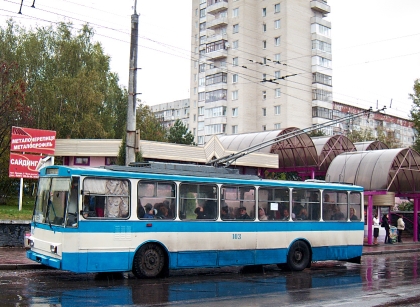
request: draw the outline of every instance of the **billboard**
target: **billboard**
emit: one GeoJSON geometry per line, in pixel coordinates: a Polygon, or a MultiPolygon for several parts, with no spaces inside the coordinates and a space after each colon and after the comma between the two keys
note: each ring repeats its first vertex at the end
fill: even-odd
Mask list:
{"type": "Polygon", "coordinates": [[[11,145],[10,152],[23,152],[38,153],[50,155],[54,155],[55,149],[56,131],[26,128],[16,127],[12,127],[11,145]]]}
{"type": "Polygon", "coordinates": [[[16,153],[10,152],[9,173],[9,178],[24,178],[35,179],[39,178],[39,173],[37,169],[37,166],[42,156],[38,155],[16,153]]]}

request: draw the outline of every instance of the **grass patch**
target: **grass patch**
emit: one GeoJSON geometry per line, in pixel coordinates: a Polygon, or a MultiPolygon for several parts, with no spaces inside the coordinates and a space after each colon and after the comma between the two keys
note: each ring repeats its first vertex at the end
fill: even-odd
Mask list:
{"type": "Polygon", "coordinates": [[[22,209],[23,210],[19,211],[19,196],[11,196],[6,199],[2,199],[2,202],[0,204],[0,220],[31,220],[34,206],[35,199],[34,197],[24,196],[22,203],[22,209]]]}

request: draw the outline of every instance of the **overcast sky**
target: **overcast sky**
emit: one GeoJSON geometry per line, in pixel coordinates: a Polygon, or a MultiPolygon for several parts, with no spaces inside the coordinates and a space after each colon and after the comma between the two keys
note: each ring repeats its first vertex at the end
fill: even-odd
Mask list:
{"type": "MultiPolygon", "coordinates": [[[[420,29],[416,28],[420,4],[420,0],[327,0],[332,9],[328,17],[332,24],[333,76],[334,100],[345,103],[350,103],[363,108],[380,106],[392,104],[390,113],[399,116],[407,116],[412,102],[408,96],[412,91],[414,80],[420,77],[420,29]]],[[[139,48],[138,67],[142,68],[138,73],[138,82],[137,91],[142,93],[141,100],[149,105],[181,99],[189,98],[189,91],[191,27],[191,0],[175,1],[171,0],[145,1],[138,0],[137,11],[140,15],[139,28],[139,48]]],[[[80,24],[89,22],[96,32],[95,39],[103,45],[105,52],[111,56],[111,70],[119,73],[121,85],[128,86],[130,28],[130,16],[133,12],[134,0],[113,1],[109,0],[96,1],[92,0],[36,0],[35,9],[31,7],[33,0],[25,0],[21,15],[17,15],[20,5],[20,0],[0,0],[0,18],[3,28],[7,18],[12,17],[17,21],[28,27],[59,21],[72,21],[76,28],[80,28],[80,24]]]]}

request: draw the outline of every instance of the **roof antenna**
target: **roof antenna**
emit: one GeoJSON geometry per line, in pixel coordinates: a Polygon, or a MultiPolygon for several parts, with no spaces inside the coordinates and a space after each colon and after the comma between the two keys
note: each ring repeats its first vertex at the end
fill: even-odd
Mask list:
{"type": "Polygon", "coordinates": [[[378,109],[378,101],[377,99],[377,104],[376,109],[378,109]]]}
{"type": "Polygon", "coordinates": [[[389,108],[391,108],[392,104],[392,100],[394,99],[391,99],[389,108]]]}

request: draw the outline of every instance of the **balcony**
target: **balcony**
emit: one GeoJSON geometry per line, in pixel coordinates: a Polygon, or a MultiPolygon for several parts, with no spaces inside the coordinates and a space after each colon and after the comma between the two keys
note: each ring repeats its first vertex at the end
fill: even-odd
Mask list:
{"type": "Polygon", "coordinates": [[[226,40],[227,36],[227,34],[213,34],[215,35],[207,36],[206,41],[206,43],[211,43],[222,40],[226,40]]]}
{"type": "Polygon", "coordinates": [[[220,17],[206,23],[207,29],[209,29],[213,30],[221,27],[229,25],[228,24],[228,18],[226,17],[220,17]]]}
{"type": "Polygon", "coordinates": [[[219,73],[226,72],[227,72],[227,67],[215,67],[213,68],[208,69],[205,71],[205,75],[207,76],[219,73]]]}
{"type": "Polygon", "coordinates": [[[207,53],[206,54],[207,59],[210,60],[216,60],[224,58],[226,58],[228,54],[228,51],[225,49],[221,49],[207,53]]]}
{"type": "Polygon", "coordinates": [[[216,14],[220,12],[228,9],[228,4],[227,0],[209,0],[207,4],[206,12],[210,14],[216,14]]]}
{"type": "Polygon", "coordinates": [[[318,0],[314,0],[316,1],[311,1],[311,8],[314,10],[319,12],[323,14],[327,14],[330,13],[330,7],[331,6],[327,5],[326,1],[318,0]]]}

